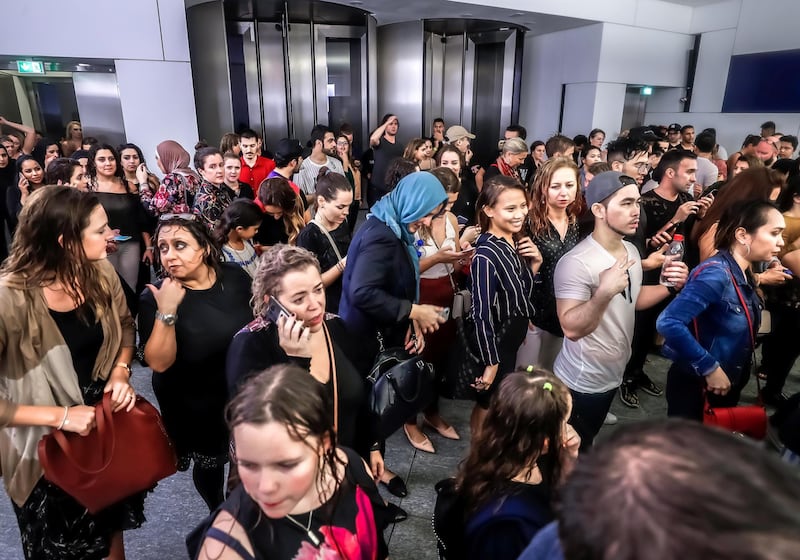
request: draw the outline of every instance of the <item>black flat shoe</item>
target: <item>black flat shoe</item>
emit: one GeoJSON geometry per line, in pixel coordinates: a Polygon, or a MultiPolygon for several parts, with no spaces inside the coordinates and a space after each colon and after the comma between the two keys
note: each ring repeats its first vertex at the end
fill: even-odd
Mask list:
{"type": "Polygon", "coordinates": [[[388,490],[391,494],[397,497],[403,498],[408,495],[408,491],[406,486],[403,480],[399,476],[395,476],[386,483],[382,481],[381,482],[388,490]]]}
{"type": "Polygon", "coordinates": [[[392,523],[396,523],[401,522],[407,519],[408,515],[406,511],[400,507],[392,503],[387,503],[387,507],[390,515],[392,519],[392,523]]]}

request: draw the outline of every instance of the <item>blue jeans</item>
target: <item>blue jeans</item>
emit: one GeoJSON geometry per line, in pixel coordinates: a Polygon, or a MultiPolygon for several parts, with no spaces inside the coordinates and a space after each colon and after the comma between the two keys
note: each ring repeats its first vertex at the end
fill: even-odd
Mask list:
{"type": "Polygon", "coordinates": [[[610,410],[617,388],[605,392],[593,394],[581,393],[571,390],[573,405],[570,422],[581,438],[580,452],[587,451],[592,445],[594,439],[602,427],[606,416],[610,410]]]}

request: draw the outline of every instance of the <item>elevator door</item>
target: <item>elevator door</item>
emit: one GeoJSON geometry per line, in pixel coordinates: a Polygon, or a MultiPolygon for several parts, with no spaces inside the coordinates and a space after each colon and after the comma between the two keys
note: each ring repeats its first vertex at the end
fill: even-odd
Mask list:
{"type": "Polygon", "coordinates": [[[366,96],[366,27],[289,22],[284,19],[279,22],[240,23],[229,28],[228,48],[236,51],[229,59],[243,62],[241,66],[230,70],[238,76],[231,80],[234,111],[237,123],[247,122],[250,127],[264,132],[268,146],[287,136],[306,142],[315,124],[325,124],[335,129],[346,122],[352,125],[357,142],[366,132],[367,115],[364,100],[366,96]]]}

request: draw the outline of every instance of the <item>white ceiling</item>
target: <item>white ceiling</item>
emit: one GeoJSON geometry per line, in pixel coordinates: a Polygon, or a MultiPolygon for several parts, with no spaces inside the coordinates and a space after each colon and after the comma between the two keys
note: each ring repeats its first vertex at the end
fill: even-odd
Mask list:
{"type": "Polygon", "coordinates": [[[668,3],[678,4],[686,6],[695,7],[701,7],[725,2],[728,0],[661,0],[668,3]]]}
{"type": "Polygon", "coordinates": [[[588,20],[524,11],[450,1],[432,0],[325,0],[331,2],[350,6],[368,11],[374,14],[378,25],[382,25],[417,19],[480,19],[512,23],[529,28],[534,35],[554,32],[590,24],[595,22],[588,20]]]}

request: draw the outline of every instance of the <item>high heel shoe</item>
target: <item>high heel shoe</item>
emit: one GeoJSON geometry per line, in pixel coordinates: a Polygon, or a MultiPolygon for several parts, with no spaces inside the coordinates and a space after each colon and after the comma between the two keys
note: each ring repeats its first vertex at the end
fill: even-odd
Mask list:
{"type": "Polygon", "coordinates": [[[428,437],[423,434],[424,438],[423,442],[418,442],[414,441],[409,433],[406,425],[404,423],[403,430],[410,444],[415,448],[422,451],[430,453],[435,453],[435,449],[432,443],[428,437]]]}
{"type": "Polygon", "coordinates": [[[403,480],[399,476],[395,475],[395,476],[388,481],[389,482],[380,481],[388,490],[392,494],[397,497],[402,498],[406,497],[408,495],[408,491],[406,486],[403,480]]]}
{"type": "Polygon", "coordinates": [[[437,426],[430,422],[427,418],[423,416],[423,422],[428,426],[438,432],[442,437],[453,440],[460,440],[460,436],[452,426],[448,426],[444,428],[437,426]]]}

